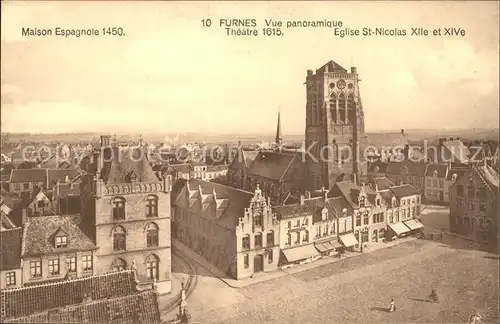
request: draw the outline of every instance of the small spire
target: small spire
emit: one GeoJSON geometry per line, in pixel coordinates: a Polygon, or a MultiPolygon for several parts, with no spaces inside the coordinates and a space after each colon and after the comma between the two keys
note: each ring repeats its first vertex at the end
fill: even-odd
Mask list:
{"type": "Polygon", "coordinates": [[[279,111],[278,114],[277,127],[276,134],[275,143],[277,146],[279,151],[280,149],[281,151],[282,141],[283,141],[281,128],[280,113],[279,111]]]}

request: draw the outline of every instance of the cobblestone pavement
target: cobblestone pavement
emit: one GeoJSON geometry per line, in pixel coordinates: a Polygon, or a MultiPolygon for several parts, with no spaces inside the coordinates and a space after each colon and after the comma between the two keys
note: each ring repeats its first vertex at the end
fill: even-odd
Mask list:
{"type": "Polygon", "coordinates": [[[431,323],[458,323],[466,321],[471,312],[478,310],[486,322],[494,322],[498,317],[498,259],[483,252],[457,249],[440,242],[416,240],[340,262],[239,289],[231,289],[209,276],[201,278],[197,289],[188,301],[194,322],[201,323],[356,323],[406,323],[410,322],[431,323]],[[433,288],[437,290],[440,299],[439,303],[426,303],[425,299],[433,288]],[[385,311],[391,298],[395,299],[397,310],[394,314],[385,311]]]}

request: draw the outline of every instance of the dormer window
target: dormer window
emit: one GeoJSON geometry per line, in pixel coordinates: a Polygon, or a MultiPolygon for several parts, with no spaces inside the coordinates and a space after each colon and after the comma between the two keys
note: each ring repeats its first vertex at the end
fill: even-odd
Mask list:
{"type": "Polygon", "coordinates": [[[365,198],[364,196],[360,196],[359,199],[359,207],[365,207],[365,198]]]}
{"type": "Polygon", "coordinates": [[[67,236],[62,234],[61,235],[57,235],[55,238],[55,247],[58,248],[66,248],[67,246],[67,236]]]}
{"type": "Polygon", "coordinates": [[[327,211],[328,210],[324,209],[322,211],[322,220],[325,221],[327,220],[327,211]]]}
{"type": "Polygon", "coordinates": [[[438,172],[436,171],[433,172],[433,177],[437,177],[438,176],[438,172]]]}
{"type": "Polygon", "coordinates": [[[380,200],[378,197],[376,200],[376,206],[379,207],[380,205],[380,200]]]}

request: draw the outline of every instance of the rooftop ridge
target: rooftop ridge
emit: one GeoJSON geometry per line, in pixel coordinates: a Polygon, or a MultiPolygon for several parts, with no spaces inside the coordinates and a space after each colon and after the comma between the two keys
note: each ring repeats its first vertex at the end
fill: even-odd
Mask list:
{"type": "Polygon", "coordinates": [[[87,280],[94,278],[105,277],[122,273],[130,273],[134,274],[136,272],[131,269],[124,269],[126,270],[118,271],[111,271],[95,275],[70,279],[61,281],[45,283],[34,285],[20,287],[16,287],[4,289],[1,290],[2,293],[5,293],[13,291],[17,291],[27,289],[38,288],[42,287],[53,286],[61,284],[61,283],[76,282],[87,280]]]}

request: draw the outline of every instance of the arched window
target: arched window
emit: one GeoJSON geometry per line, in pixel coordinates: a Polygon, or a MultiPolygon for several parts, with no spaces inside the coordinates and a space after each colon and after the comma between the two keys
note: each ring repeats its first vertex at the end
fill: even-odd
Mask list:
{"type": "Polygon", "coordinates": [[[346,102],[345,95],[342,93],[341,93],[338,98],[339,115],[339,119],[338,123],[345,123],[346,119],[346,102]]]}
{"type": "Polygon", "coordinates": [[[355,125],[356,121],[356,108],[354,98],[352,93],[348,95],[347,102],[347,116],[349,124],[354,125],[355,125]]]}
{"type": "Polygon", "coordinates": [[[158,270],[159,263],[159,259],[156,255],[152,254],[146,258],[146,274],[149,280],[150,279],[154,279],[158,280],[159,278],[159,268],[158,270]]]}
{"type": "Polygon", "coordinates": [[[242,249],[250,249],[250,237],[248,234],[246,235],[242,238],[242,249]]]}
{"type": "Polygon", "coordinates": [[[361,216],[362,215],[358,214],[356,216],[356,226],[361,226],[361,216]]]}
{"type": "Polygon", "coordinates": [[[158,215],[158,197],[154,195],[151,195],[147,197],[146,208],[147,212],[146,213],[147,217],[157,217],[158,215]]]}
{"type": "Polygon", "coordinates": [[[120,226],[118,226],[114,228],[112,233],[113,237],[113,250],[116,251],[122,251],[126,250],[126,232],[124,228],[120,226]]]}
{"type": "Polygon", "coordinates": [[[157,247],[159,244],[159,231],[158,227],[155,223],[151,223],[147,225],[146,231],[147,247],[157,247]]]}
{"type": "Polygon", "coordinates": [[[331,118],[334,123],[337,123],[337,99],[335,93],[333,93],[330,95],[329,106],[330,111],[331,115],[331,118]]]}
{"type": "Polygon", "coordinates": [[[113,262],[111,265],[113,271],[122,271],[127,269],[127,265],[126,261],[120,258],[119,258],[114,261],[113,262]]]}
{"type": "Polygon", "coordinates": [[[124,220],[125,218],[125,199],[120,197],[116,197],[118,198],[113,199],[113,209],[112,207],[113,215],[113,220],[124,220]]]}

